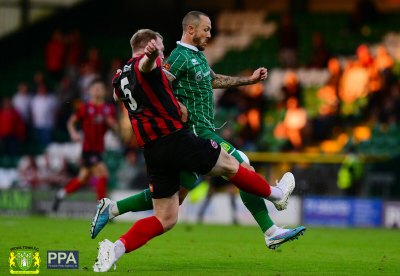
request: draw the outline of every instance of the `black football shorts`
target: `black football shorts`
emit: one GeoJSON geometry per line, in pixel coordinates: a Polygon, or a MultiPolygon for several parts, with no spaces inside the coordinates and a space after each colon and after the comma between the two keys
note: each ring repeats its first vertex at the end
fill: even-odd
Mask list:
{"type": "Polygon", "coordinates": [[[171,196],[179,190],[180,186],[180,171],[186,171],[195,172],[199,174],[207,174],[215,165],[218,159],[221,149],[220,145],[214,141],[209,139],[205,139],[195,136],[192,132],[185,128],[166,136],[162,137],[144,148],[144,156],[146,161],[149,184],[153,199],[162,198],[171,196]]]}
{"type": "Polygon", "coordinates": [[[82,159],[81,157],[82,166],[88,168],[93,166],[103,161],[101,153],[89,151],[87,152],[83,151],[85,152],[82,152],[82,159]]]}

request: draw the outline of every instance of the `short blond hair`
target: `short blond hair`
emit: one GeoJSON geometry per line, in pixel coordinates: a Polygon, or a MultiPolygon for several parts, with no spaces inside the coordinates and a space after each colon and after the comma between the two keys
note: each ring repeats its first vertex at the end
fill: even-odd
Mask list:
{"type": "Polygon", "coordinates": [[[163,38],[160,33],[154,31],[149,29],[141,29],[136,32],[135,33],[130,40],[130,44],[133,52],[136,52],[146,47],[147,43],[153,39],[157,39],[158,36],[162,41],[164,39],[163,38]]]}

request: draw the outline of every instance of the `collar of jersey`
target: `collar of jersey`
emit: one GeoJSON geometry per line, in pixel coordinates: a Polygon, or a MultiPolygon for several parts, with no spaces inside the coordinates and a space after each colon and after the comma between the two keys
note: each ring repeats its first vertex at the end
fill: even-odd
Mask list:
{"type": "Polygon", "coordinates": [[[182,41],[177,41],[177,44],[190,49],[197,52],[199,51],[198,48],[192,45],[186,43],[180,42],[182,41]]]}

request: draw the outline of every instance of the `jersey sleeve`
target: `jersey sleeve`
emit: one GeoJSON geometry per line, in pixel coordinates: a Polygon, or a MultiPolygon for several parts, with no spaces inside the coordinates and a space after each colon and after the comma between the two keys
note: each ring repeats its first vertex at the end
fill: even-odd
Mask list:
{"type": "Polygon", "coordinates": [[[181,53],[177,52],[172,52],[170,56],[168,57],[167,61],[164,65],[164,71],[169,74],[173,76],[176,79],[180,77],[183,73],[183,72],[187,71],[187,61],[186,59],[181,53]]]}
{"type": "Polygon", "coordinates": [[[121,97],[120,86],[120,78],[122,71],[118,71],[114,76],[112,80],[112,85],[114,89],[115,94],[120,98],[121,97]]]}

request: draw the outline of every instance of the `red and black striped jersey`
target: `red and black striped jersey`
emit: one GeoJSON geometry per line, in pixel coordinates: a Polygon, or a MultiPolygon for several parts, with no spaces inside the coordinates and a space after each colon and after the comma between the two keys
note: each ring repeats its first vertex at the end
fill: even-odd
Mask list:
{"type": "Polygon", "coordinates": [[[104,150],[104,136],[109,127],[107,123],[107,118],[110,117],[115,118],[115,111],[114,106],[104,103],[105,104],[96,105],[90,102],[82,104],[75,113],[78,119],[81,123],[84,135],[83,146],[83,151],[87,152],[88,151],[102,153],[104,150]]]}
{"type": "Polygon", "coordinates": [[[129,114],[132,126],[139,146],[143,147],[148,143],[183,128],[184,124],[181,121],[181,114],[179,106],[168,80],[163,71],[161,59],[157,57],[156,64],[156,68],[150,72],[146,73],[140,72],[138,67],[139,61],[144,55],[139,57],[130,59],[122,69],[121,75],[114,77],[113,84],[117,96],[122,100],[129,114]]]}

